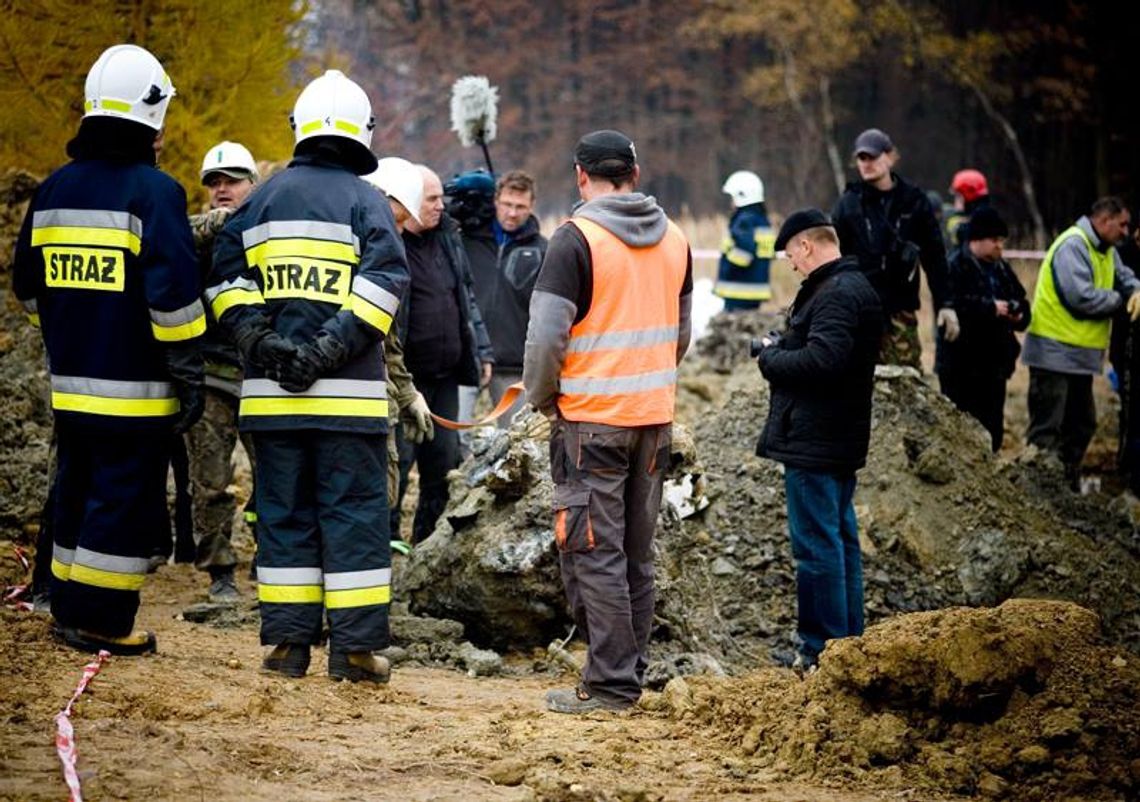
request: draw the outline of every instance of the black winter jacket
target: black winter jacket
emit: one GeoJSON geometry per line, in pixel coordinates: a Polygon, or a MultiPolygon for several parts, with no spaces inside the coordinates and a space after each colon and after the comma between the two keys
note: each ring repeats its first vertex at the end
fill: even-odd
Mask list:
{"type": "Polygon", "coordinates": [[[878,293],[886,315],[919,309],[919,263],[926,274],[936,308],[947,306],[947,265],[944,241],[930,202],[923,191],[900,176],[892,174],[896,184],[888,191],[882,192],[863,181],[849,183],[833,210],[832,219],[840,239],[840,250],[844,255],[857,257],[860,269],[878,293]]]}
{"type": "Polygon", "coordinates": [[[463,240],[471,267],[476,299],[484,319],[494,353],[496,368],[521,372],[528,324],[530,301],[547,246],[547,239],[540,234],[538,220],[533,215],[502,246],[496,244],[493,223],[470,232],[464,231],[463,240]]]}
{"type": "Polygon", "coordinates": [[[756,454],[782,462],[789,467],[832,473],[852,473],[865,464],[869,441],[874,369],[884,322],[878,297],[853,258],[847,257],[820,266],[805,279],[789,312],[788,330],[779,343],[763,350],[758,359],[761,372],[770,384],[771,392],[768,419],[759,440],[756,454]]]}
{"type": "MultiPolygon", "coordinates": [[[[444,214],[438,227],[422,233],[421,237],[440,237],[442,248],[454,276],[457,295],[456,301],[459,308],[462,355],[454,376],[459,384],[478,387],[481,383],[482,363],[495,363],[494,355],[483,319],[475,299],[472,283],[471,271],[466,252],[462,243],[458,225],[449,215],[444,214]]],[[[409,316],[416,313],[411,306],[410,291],[400,306],[397,318],[398,335],[402,343],[407,343],[409,316]]]]}
{"type": "Polygon", "coordinates": [[[1013,373],[1021,347],[1013,331],[1025,331],[1030,321],[1030,310],[1025,291],[1009,264],[1003,260],[996,262],[983,262],[974,257],[967,245],[952,251],[950,266],[950,288],[952,303],[958,315],[961,329],[959,336],[954,342],[942,341],[939,374],[950,373],[957,375],[999,375],[1007,379],[1013,373]],[[995,300],[1017,301],[1024,314],[1016,322],[997,316],[994,304],[995,300]]]}

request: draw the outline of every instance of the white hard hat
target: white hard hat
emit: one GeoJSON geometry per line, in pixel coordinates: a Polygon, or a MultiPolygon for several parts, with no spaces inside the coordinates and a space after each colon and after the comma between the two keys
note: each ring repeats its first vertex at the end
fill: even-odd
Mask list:
{"type": "Polygon", "coordinates": [[[338,70],[328,70],[321,76],[310,82],[297,99],[291,119],[297,143],[318,136],[335,136],[348,138],[370,149],[374,125],[370,101],[362,88],[338,70]]]}
{"type": "Polygon", "coordinates": [[[156,130],[162,128],[167,107],[176,90],[161,64],[150,52],[139,46],[126,44],[110,47],[101,54],[89,71],[85,84],[85,117],[107,116],[136,121],[156,130]]]}
{"type": "Polygon", "coordinates": [[[398,201],[405,207],[417,224],[422,224],[419,215],[423,197],[424,177],[420,169],[407,160],[399,157],[386,157],[378,161],[378,169],[362,178],[375,186],[388,196],[398,201]]]}
{"type": "Polygon", "coordinates": [[[222,173],[236,179],[248,178],[252,181],[257,181],[259,174],[253,157],[249,150],[238,142],[224,141],[209,149],[203,160],[201,170],[201,178],[204,185],[208,176],[213,173],[222,173]]]}
{"type": "Polygon", "coordinates": [[[736,171],[727,178],[721,190],[730,195],[736,208],[752,204],[764,202],[764,185],[758,175],[750,171],[736,171]]]}

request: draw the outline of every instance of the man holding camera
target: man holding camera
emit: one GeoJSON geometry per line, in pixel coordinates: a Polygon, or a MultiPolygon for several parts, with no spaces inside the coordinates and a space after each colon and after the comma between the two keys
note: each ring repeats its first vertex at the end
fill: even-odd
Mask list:
{"type": "Polygon", "coordinates": [[[801,643],[796,665],[806,671],[815,665],[826,640],[863,633],[863,589],[861,557],[853,499],[856,483],[855,472],[865,464],[869,442],[874,368],[884,324],[879,298],[854,258],[841,256],[838,236],[827,215],[815,208],[790,214],[781,228],[775,246],[805,278],[789,312],[787,333],[782,337],[770,335],[761,340],[758,364],[771,389],[768,418],[757,447],[757,455],[783,462],[790,537],[797,568],[798,632],[801,643]]]}
{"type": "Polygon", "coordinates": [[[960,409],[975,417],[990,432],[992,451],[1000,450],[1004,433],[1004,407],[1007,380],[1013,373],[1020,347],[1014,331],[1025,331],[1029,324],[1030,314],[1025,291],[1009,263],[1002,258],[1003,245],[1008,232],[1006,223],[992,206],[978,209],[960,231],[965,238],[962,246],[952,251],[949,279],[950,292],[961,323],[961,334],[955,341],[944,343],[938,370],[941,391],[960,409]]]}
{"type": "Polygon", "coordinates": [[[946,342],[956,340],[959,330],[958,318],[947,297],[947,266],[945,248],[938,222],[925,192],[892,171],[899,155],[889,136],[879,129],[872,128],[861,133],[855,141],[854,158],[861,180],[849,184],[832,213],[842,253],[856,257],[861,270],[879,295],[886,320],[878,361],[885,364],[908,365],[921,371],[921,348],[917,328],[917,311],[919,307],[919,266],[925,271],[937,311],[936,320],[946,342]]]}

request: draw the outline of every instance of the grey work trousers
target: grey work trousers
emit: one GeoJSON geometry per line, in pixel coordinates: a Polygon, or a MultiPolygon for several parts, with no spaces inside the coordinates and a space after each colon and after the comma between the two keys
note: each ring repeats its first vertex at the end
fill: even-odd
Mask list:
{"type": "Polygon", "coordinates": [[[1079,476],[1080,464],[1096,430],[1096,413],[1092,390],[1092,376],[1087,374],[1068,374],[1031,366],[1028,395],[1029,425],[1026,440],[1039,448],[1057,453],[1064,465],[1067,477],[1074,482],[1079,476]]]}
{"type": "Polygon", "coordinates": [[[671,447],[671,424],[627,428],[559,420],[553,425],[550,443],[555,515],[555,536],[560,553],[561,573],[572,615],[588,645],[588,657],[581,681],[586,692],[614,702],[637,701],[647,663],[647,647],[654,613],[654,568],[652,544],[671,447]]]}

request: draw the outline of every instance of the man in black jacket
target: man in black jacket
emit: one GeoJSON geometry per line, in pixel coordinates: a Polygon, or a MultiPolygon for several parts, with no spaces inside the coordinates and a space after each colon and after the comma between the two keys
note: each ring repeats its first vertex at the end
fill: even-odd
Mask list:
{"type": "Polygon", "coordinates": [[[943,344],[938,372],[941,390],[960,409],[974,416],[990,432],[993,452],[1000,450],[1004,433],[1004,407],[1007,380],[1013,373],[1021,348],[1014,331],[1024,331],[1030,323],[1030,311],[1025,292],[1011,266],[1002,257],[1003,244],[1009,230],[995,208],[978,208],[961,231],[967,240],[952,252],[950,267],[950,292],[961,322],[961,334],[956,341],[943,344]]]}
{"type": "Polygon", "coordinates": [[[945,248],[940,229],[929,201],[923,191],[892,171],[899,156],[890,138],[879,129],[868,129],[860,134],[855,143],[854,156],[861,181],[850,183],[838,201],[832,214],[842,253],[856,257],[859,267],[879,295],[885,318],[885,326],[878,361],[882,363],[908,365],[921,371],[921,349],[917,329],[917,311],[919,307],[919,266],[925,271],[937,312],[936,321],[946,341],[953,341],[958,335],[958,319],[947,298],[947,265],[945,248]]]}
{"type": "Polygon", "coordinates": [[[826,215],[815,208],[790,214],[780,230],[775,248],[784,250],[794,269],[806,277],[789,312],[788,331],[782,336],[766,336],[757,362],[771,389],[769,413],[756,453],[783,463],[792,551],[796,559],[800,652],[796,662],[806,670],[815,664],[826,640],[863,633],[862,565],[853,500],[857,470],[865,464],[869,441],[874,368],[883,322],[880,300],[853,258],[841,258],[837,234],[826,215]]]}
{"type": "MultiPolygon", "coordinates": [[[[443,213],[443,187],[437,174],[421,165],[425,181],[419,220],[408,220],[403,236],[412,280],[397,319],[399,338],[404,345],[406,365],[433,413],[452,420],[458,416],[458,385],[484,386],[490,379],[494,358],[480,312],[474,300],[470,270],[456,222],[443,213]]],[[[432,439],[416,444],[405,441],[400,442],[400,502],[405,492],[412,463],[419,465],[419,499],[413,525],[412,542],[418,542],[430,536],[448,500],[447,473],[460,462],[459,440],[456,431],[439,428],[432,439]]],[[[393,510],[394,531],[398,531],[399,503],[393,510]]]]}

